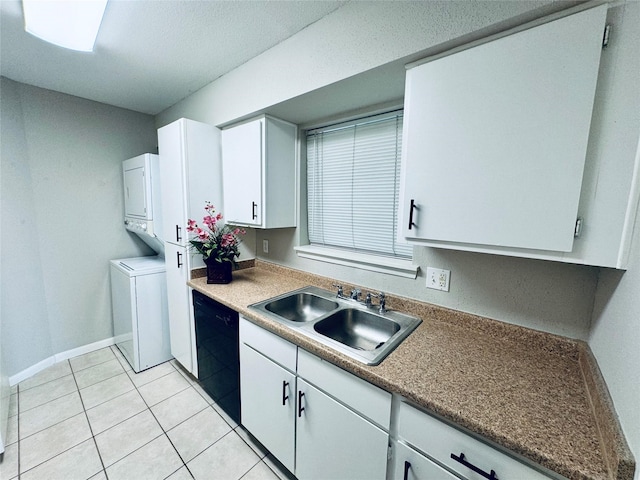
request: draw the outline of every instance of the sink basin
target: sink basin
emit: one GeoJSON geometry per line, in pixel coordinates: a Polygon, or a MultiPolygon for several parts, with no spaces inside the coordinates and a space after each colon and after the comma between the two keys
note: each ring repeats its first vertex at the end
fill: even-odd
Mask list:
{"type": "Polygon", "coordinates": [[[332,315],[314,324],[314,330],[323,335],[355,349],[360,350],[372,351],[382,346],[396,333],[400,330],[400,325],[396,322],[382,316],[351,308],[347,308],[338,311],[332,315]]]}
{"type": "Polygon", "coordinates": [[[312,286],[304,288],[250,305],[249,308],[289,328],[294,331],[353,359],[368,365],[377,365],[393,351],[422,321],[422,319],[391,310],[381,312],[358,301],[336,296],[335,293],[312,286]]]}
{"type": "Polygon", "coordinates": [[[269,302],[263,307],[268,311],[292,321],[297,322],[307,322],[313,320],[322,316],[329,312],[336,310],[340,306],[337,302],[323,298],[313,294],[304,292],[300,292],[269,302]]]}

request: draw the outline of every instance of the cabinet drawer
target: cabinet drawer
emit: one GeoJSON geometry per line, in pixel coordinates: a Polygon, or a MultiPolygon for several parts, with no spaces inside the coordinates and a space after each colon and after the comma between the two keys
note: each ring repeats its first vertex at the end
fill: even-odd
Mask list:
{"type": "Polygon", "coordinates": [[[334,365],[300,349],[298,353],[298,375],[325,392],[339,400],[384,429],[388,431],[391,411],[391,394],[345,371],[334,365]]]}
{"type": "Polygon", "coordinates": [[[401,403],[399,410],[399,426],[398,437],[407,442],[449,468],[470,480],[484,480],[484,477],[459,461],[452,458],[452,454],[459,458],[464,453],[464,461],[474,465],[488,474],[493,470],[497,478],[501,480],[520,479],[537,480],[548,479],[549,477],[515,459],[445,423],[405,403],[401,403]]]}
{"type": "Polygon", "coordinates": [[[458,478],[409,446],[401,442],[396,442],[395,447],[395,464],[394,473],[392,477],[393,480],[458,480],[458,478]]]}
{"type": "Polygon", "coordinates": [[[297,347],[293,344],[270,332],[254,324],[243,317],[240,317],[240,323],[239,332],[240,342],[250,346],[283,367],[292,372],[296,373],[296,365],[297,347]]]}

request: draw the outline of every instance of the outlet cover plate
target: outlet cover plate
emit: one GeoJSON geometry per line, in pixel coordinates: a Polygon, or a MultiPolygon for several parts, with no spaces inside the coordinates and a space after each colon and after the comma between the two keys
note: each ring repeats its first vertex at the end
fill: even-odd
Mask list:
{"type": "Polygon", "coordinates": [[[443,291],[449,291],[450,281],[450,271],[448,270],[430,267],[427,267],[426,272],[426,287],[432,289],[443,291]]]}

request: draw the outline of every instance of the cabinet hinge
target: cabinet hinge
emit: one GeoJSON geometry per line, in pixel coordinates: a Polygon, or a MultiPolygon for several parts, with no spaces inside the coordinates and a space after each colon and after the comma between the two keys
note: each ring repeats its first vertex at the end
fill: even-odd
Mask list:
{"type": "Polygon", "coordinates": [[[582,217],[578,217],[575,224],[574,234],[574,238],[576,238],[580,237],[582,232],[583,226],[583,219],[582,217]]]}
{"type": "Polygon", "coordinates": [[[605,48],[608,46],[609,42],[611,28],[611,24],[607,24],[605,27],[603,36],[602,47],[605,48]]]}

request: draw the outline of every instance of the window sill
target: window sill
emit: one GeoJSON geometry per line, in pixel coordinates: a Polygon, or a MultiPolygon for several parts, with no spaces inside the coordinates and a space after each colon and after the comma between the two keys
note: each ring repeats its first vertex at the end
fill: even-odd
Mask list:
{"type": "Polygon", "coordinates": [[[419,268],[419,265],[413,265],[411,261],[365,254],[309,245],[294,248],[299,257],[367,270],[407,278],[416,279],[419,268]]]}

